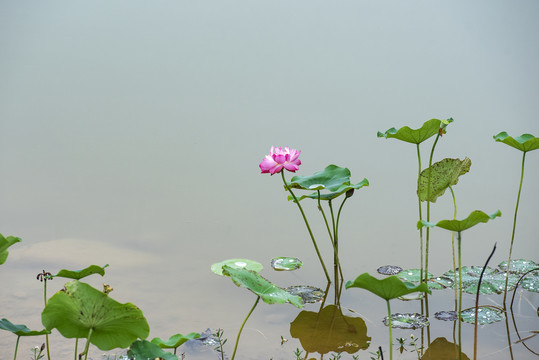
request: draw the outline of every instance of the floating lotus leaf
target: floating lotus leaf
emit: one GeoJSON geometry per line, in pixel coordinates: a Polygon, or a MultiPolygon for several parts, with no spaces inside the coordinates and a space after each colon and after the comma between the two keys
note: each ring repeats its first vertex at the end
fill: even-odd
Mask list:
{"type": "Polygon", "coordinates": [[[289,292],[290,294],[300,296],[304,303],[314,303],[322,301],[324,299],[325,293],[322,289],[311,286],[301,285],[299,286],[291,286],[286,288],[285,291],[289,292]]]}
{"type": "Polygon", "coordinates": [[[65,288],[51,297],[42,313],[42,323],[49,330],[56,328],[65,338],[87,338],[91,329],[90,342],[102,350],[109,350],[120,347],[125,348],[138,338],[145,339],[149,333],[149,326],[141,310],[131,303],[122,304],[112,299],[105,293],[77,280],[74,280],[65,284],[65,288]]]}
{"type": "Polygon", "coordinates": [[[211,271],[218,275],[223,276],[222,267],[226,265],[233,268],[238,268],[238,269],[242,268],[254,271],[259,272],[263,269],[263,265],[255,261],[247,259],[228,259],[211,265],[211,271]]]}
{"type": "MultiPolygon", "coordinates": [[[[397,313],[395,314],[391,314],[391,325],[393,328],[410,329],[419,329],[424,327],[429,326],[429,322],[427,318],[417,313],[397,313]]],[[[383,323],[387,326],[389,326],[389,321],[387,316],[383,318],[383,323]]]]}
{"type": "Polygon", "coordinates": [[[271,264],[272,268],[277,271],[288,271],[295,270],[301,268],[303,264],[298,258],[290,257],[278,257],[272,259],[271,264]]]}
{"type": "Polygon", "coordinates": [[[18,336],[35,336],[48,334],[52,333],[46,329],[40,330],[42,331],[31,330],[24,325],[18,325],[12,324],[8,319],[4,318],[0,320],[0,329],[9,331],[18,336]]]}
{"type": "Polygon", "coordinates": [[[531,134],[523,134],[519,137],[513,138],[504,131],[494,136],[495,141],[504,143],[521,151],[526,152],[538,149],[539,147],[539,138],[537,138],[531,134]]]}
{"type": "Polygon", "coordinates": [[[468,217],[462,220],[442,220],[436,223],[431,223],[423,220],[418,221],[417,226],[417,230],[424,226],[428,227],[432,227],[436,226],[444,229],[452,231],[459,232],[466,230],[480,223],[485,223],[497,217],[501,216],[501,211],[497,210],[494,214],[488,215],[480,210],[472,211],[468,217]]]}
{"type": "MultiPolygon", "coordinates": [[[[347,193],[351,190],[353,191],[361,188],[365,186],[370,186],[368,181],[365,177],[362,181],[356,184],[344,184],[340,187],[335,192],[329,193],[320,193],[320,200],[331,200],[340,196],[346,192],[348,197],[352,196],[347,193]]],[[[306,198],[318,199],[318,192],[307,195],[303,195],[298,198],[299,202],[300,201],[306,198]]],[[[288,201],[293,200],[292,196],[288,196],[288,201]]]]}
{"type": "Polygon", "coordinates": [[[386,300],[390,300],[402,296],[419,291],[431,293],[426,284],[422,284],[416,285],[410,282],[403,282],[396,276],[390,276],[384,279],[380,280],[367,273],[363,273],[357,277],[354,281],[348,281],[345,286],[347,288],[356,287],[365,289],[386,300]]]}
{"type": "Polygon", "coordinates": [[[400,273],[403,269],[401,267],[392,265],[388,265],[380,267],[377,270],[377,272],[383,275],[396,275],[400,273]]]}
{"type": "Polygon", "coordinates": [[[535,271],[528,274],[523,279],[520,284],[521,287],[529,291],[535,292],[539,292],[539,271],[535,271]]]}
{"type": "Polygon", "coordinates": [[[174,349],[186,342],[193,339],[200,338],[201,334],[192,332],[186,335],[178,334],[173,335],[166,341],[161,339],[157,337],[152,339],[151,343],[158,345],[161,348],[174,349]]]}
{"type": "MultiPolygon", "coordinates": [[[[503,320],[503,312],[500,310],[488,307],[480,307],[478,310],[478,324],[481,325],[489,324],[503,320]]],[[[472,324],[474,324],[475,314],[475,308],[473,308],[462,311],[461,316],[462,321],[472,324]]]]}
{"type": "Polygon", "coordinates": [[[0,236],[0,265],[4,263],[7,259],[9,253],[7,249],[14,244],[23,240],[20,238],[12,236],[8,236],[6,239],[1,233],[0,236]]]}
{"type": "Polygon", "coordinates": [[[129,359],[136,360],[160,359],[167,360],[178,360],[177,356],[171,353],[163,351],[159,346],[151,342],[144,340],[137,340],[130,346],[127,355],[129,359]]]}
{"type": "MultiPolygon", "coordinates": [[[[440,337],[431,342],[425,352],[421,358],[421,360],[454,360],[459,359],[459,347],[457,344],[449,342],[446,338],[440,337]]],[[[470,360],[468,356],[461,352],[461,360],[470,360]]]]}
{"type": "Polygon", "coordinates": [[[445,127],[451,122],[453,122],[453,119],[448,119],[443,121],[436,119],[430,119],[423,124],[419,129],[414,130],[407,126],[405,126],[399,129],[392,128],[388,129],[385,133],[378,132],[377,137],[394,138],[403,141],[415,144],[419,144],[431,137],[439,133],[440,129],[445,133],[445,127]]]}
{"type": "MultiPolygon", "coordinates": [[[[539,268],[539,266],[535,262],[530,260],[519,259],[517,260],[511,260],[510,271],[510,273],[522,275],[523,274],[534,269],[539,268]]],[[[502,271],[506,272],[507,270],[507,261],[502,261],[498,266],[502,271]]]]}
{"type": "MultiPolygon", "coordinates": [[[[427,284],[430,289],[437,290],[441,290],[452,286],[453,281],[449,279],[440,277],[434,278],[430,271],[427,275],[427,284]]],[[[399,273],[397,275],[400,279],[404,281],[408,281],[414,283],[419,283],[421,280],[421,269],[406,269],[408,270],[403,270],[399,273]]]]}
{"type": "MultiPolygon", "coordinates": [[[[404,281],[415,282],[420,282],[422,274],[420,269],[409,269],[405,270],[402,270],[398,275],[397,273],[397,277],[404,281]]],[[[433,274],[429,272],[427,275],[427,279],[433,278],[433,274]]]]}
{"type": "Polygon", "coordinates": [[[243,268],[235,268],[225,265],[223,267],[223,274],[230,277],[237,286],[246,288],[262,298],[263,301],[269,304],[278,303],[282,304],[288,302],[299,308],[303,308],[303,302],[300,296],[293,295],[273,284],[254,271],[243,268]]]}
{"type": "Polygon", "coordinates": [[[425,293],[419,292],[415,292],[417,293],[413,293],[405,295],[398,297],[399,300],[406,301],[410,301],[423,299],[425,297],[425,293]]]}
{"type": "Polygon", "coordinates": [[[299,339],[302,347],[307,353],[313,353],[326,354],[330,352],[346,352],[350,354],[355,353],[361,349],[367,349],[371,340],[367,335],[367,328],[365,322],[362,318],[345,316],[341,312],[340,308],[335,305],[328,305],[319,312],[301,311],[296,318],[290,325],[290,333],[292,337],[299,339]]]}
{"type": "MultiPolygon", "coordinates": [[[[487,267],[482,279],[481,284],[480,294],[490,294],[495,293],[499,294],[503,292],[505,288],[506,273],[498,270],[487,267]]],[[[465,266],[461,268],[462,274],[462,287],[464,292],[472,294],[476,294],[479,282],[479,278],[483,267],[476,266],[468,267],[465,266]]],[[[518,280],[518,276],[510,273],[508,284],[508,290],[514,289],[518,280]]],[[[453,270],[450,270],[442,275],[453,280],[454,274],[453,270]]],[[[457,270],[456,276],[457,280],[456,286],[458,286],[458,281],[459,275],[457,270]]]]}
{"type": "Polygon", "coordinates": [[[105,272],[105,268],[109,266],[108,264],[101,267],[96,265],[91,265],[84,269],[75,271],[63,269],[58,272],[54,277],[60,277],[73,279],[78,280],[93,274],[99,274],[104,277],[105,272]]]}
{"type": "Polygon", "coordinates": [[[458,315],[456,311],[439,311],[441,312],[436,312],[434,315],[436,319],[444,321],[455,321],[458,319],[458,315]]]}
{"type": "Polygon", "coordinates": [[[427,283],[430,289],[439,290],[445,289],[445,288],[449,287],[453,287],[454,280],[444,277],[435,277],[437,278],[433,278],[429,279],[427,283]]]}
{"type": "Polygon", "coordinates": [[[436,163],[421,172],[418,181],[418,186],[417,193],[420,200],[425,201],[435,202],[437,198],[443,195],[448,187],[458,184],[459,176],[463,175],[469,171],[471,164],[471,160],[467,156],[464,160],[447,158],[436,163]],[[429,180],[430,182],[430,189],[429,186],[429,180]]]}

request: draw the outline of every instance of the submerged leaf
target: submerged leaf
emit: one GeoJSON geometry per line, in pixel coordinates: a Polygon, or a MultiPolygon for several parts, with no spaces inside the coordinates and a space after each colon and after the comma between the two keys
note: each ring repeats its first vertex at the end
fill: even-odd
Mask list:
{"type": "MultiPolygon", "coordinates": [[[[503,320],[503,315],[502,317],[503,312],[500,310],[488,307],[480,307],[478,310],[478,324],[481,325],[489,324],[503,320]]],[[[462,321],[472,324],[476,323],[475,322],[475,308],[471,308],[461,312],[461,317],[462,321]]]]}
{"type": "MultiPolygon", "coordinates": [[[[397,313],[395,314],[391,314],[391,324],[392,328],[411,329],[419,329],[424,327],[429,326],[429,322],[426,317],[417,313],[397,313]]],[[[384,325],[389,326],[389,321],[387,315],[383,320],[384,325]]]]}
{"type": "Polygon", "coordinates": [[[186,335],[178,334],[173,335],[166,341],[161,339],[157,337],[152,339],[151,343],[158,345],[161,348],[175,349],[184,343],[190,340],[199,338],[202,336],[198,333],[193,332],[186,335]]]}
{"type": "Polygon", "coordinates": [[[395,275],[399,274],[399,273],[404,270],[401,267],[392,265],[388,265],[380,267],[377,270],[377,272],[383,275],[395,275]]]}
{"type": "Polygon", "coordinates": [[[169,360],[176,360],[179,358],[177,356],[171,353],[163,351],[159,346],[151,342],[144,340],[136,340],[129,348],[127,354],[129,359],[138,360],[158,359],[169,360]]]}
{"type": "MultiPolygon", "coordinates": [[[[505,289],[506,273],[498,270],[487,267],[485,270],[481,283],[480,294],[502,293],[505,289]]],[[[476,294],[479,283],[479,280],[483,267],[476,266],[468,267],[465,266],[461,268],[462,274],[462,287],[464,292],[472,294],[476,294]]],[[[514,289],[518,280],[518,276],[510,273],[508,284],[508,290],[514,289]]],[[[453,279],[455,275],[452,269],[442,276],[453,279]]],[[[457,270],[456,276],[457,282],[455,286],[458,286],[458,281],[459,275],[457,270]]]]}
{"type": "Polygon", "coordinates": [[[526,152],[538,149],[539,147],[539,138],[537,138],[531,134],[523,134],[519,137],[513,138],[505,132],[501,132],[493,137],[495,141],[504,143],[521,151],[526,152]]]}
{"type": "MultiPolygon", "coordinates": [[[[378,132],[377,137],[394,138],[403,141],[415,144],[419,144],[438,133],[440,129],[443,124],[441,120],[437,119],[430,119],[423,124],[419,129],[414,130],[407,126],[402,127],[398,130],[394,128],[389,129],[384,133],[378,132]]],[[[454,120],[452,119],[447,119],[445,125],[454,120]]]]}
{"type": "Polygon", "coordinates": [[[4,263],[7,259],[9,253],[7,249],[14,244],[22,241],[20,237],[8,236],[6,239],[1,233],[0,235],[0,265],[4,263]]]}
{"type": "Polygon", "coordinates": [[[24,325],[18,325],[12,324],[8,319],[4,318],[0,320],[0,329],[9,331],[18,336],[33,336],[49,334],[52,332],[46,329],[40,330],[42,331],[31,330],[24,325]]]}
{"type": "Polygon", "coordinates": [[[436,223],[431,223],[423,220],[418,221],[417,226],[418,230],[424,226],[429,227],[439,227],[448,230],[452,231],[459,232],[466,230],[480,223],[485,223],[497,217],[501,216],[501,211],[497,210],[494,214],[488,215],[480,210],[472,211],[468,217],[462,220],[442,220],[436,223]]]}
{"type": "Polygon", "coordinates": [[[455,321],[458,319],[458,315],[456,311],[439,311],[441,312],[436,312],[434,315],[436,319],[444,321],[455,321]]]}
{"type": "Polygon", "coordinates": [[[101,267],[96,265],[91,265],[84,269],[75,271],[63,269],[58,272],[54,277],[60,277],[73,279],[78,280],[93,274],[99,274],[104,277],[105,272],[105,268],[109,266],[108,264],[101,267]]]}
{"type": "Polygon", "coordinates": [[[303,263],[297,258],[291,257],[278,257],[273,259],[272,258],[271,264],[272,268],[277,271],[287,271],[296,270],[302,267],[303,263]]]}
{"type": "Polygon", "coordinates": [[[74,280],[65,284],[65,288],[50,298],[42,313],[42,323],[49,330],[56,328],[65,338],[87,338],[90,330],[92,330],[90,342],[102,350],[109,350],[120,347],[125,348],[138,338],[145,339],[149,333],[149,326],[141,310],[131,303],[122,304],[112,299],[105,293],[77,280],[74,280]]]}
{"type": "Polygon", "coordinates": [[[448,187],[458,184],[459,176],[466,174],[469,170],[471,165],[471,160],[467,156],[464,160],[447,158],[436,163],[421,172],[418,181],[418,186],[417,193],[420,200],[425,201],[435,202],[437,198],[443,195],[448,187]]]}
{"type": "Polygon", "coordinates": [[[293,295],[300,296],[304,303],[314,303],[319,302],[323,300],[325,295],[324,291],[322,289],[311,286],[303,285],[297,286],[290,286],[284,290],[293,295]]]}
{"type": "Polygon", "coordinates": [[[263,265],[255,261],[247,259],[228,259],[211,265],[211,271],[220,276],[225,276],[222,271],[223,266],[226,265],[230,267],[239,269],[242,268],[254,271],[259,272],[263,269],[263,265]]]}
{"type": "Polygon", "coordinates": [[[278,303],[282,304],[288,302],[299,308],[303,308],[303,302],[301,297],[293,295],[271,283],[256,272],[242,268],[238,269],[225,265],[223,267],[223,274],[231,277],[232,280],[237,286],[246,288],[262,298],[263,301],[269,304],[278,303]]]}
{"type": "Polygon", "coordinates": [[[401,281],[397,276],[391,276],[381,280],[374,277],[367,273],[363,273],[357,277],[354,281],[348,281],[345,286],[347,290],[352,287],[363,288],[386,300],[390,300],[408,294],[415,292],[426,292],[431,293],[426,284],[413,285],[413,283],[401,281]]]}

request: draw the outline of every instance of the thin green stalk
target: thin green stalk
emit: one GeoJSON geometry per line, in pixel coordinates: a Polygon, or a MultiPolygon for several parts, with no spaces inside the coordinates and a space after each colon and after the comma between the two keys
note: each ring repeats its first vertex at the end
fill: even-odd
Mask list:
{"type": "MultiPolygon", "coordinates": [[[[421,226],[420,231],[420,277],[422,283],[423,281],[423,267],[424,263],[423,254],[423,229],[421,226]]],[[[418,165],[418,185],[421,172],[421,160],[420,149],[419,144],[416,144],[417,151],[418,165]]],[[[418,194],[419,221],[423,220],[422,219],[422,210],[421,201],[418,194]]]]}
{"type": "Polygon", "coordinates": [[[339,295],[338,292],[339,292],[338,288],[339,284],[338,277],[338,269],[339,265],[338,256],[338,240],[336,232],[336,224],[335,217],[332,204],[332,200],[328,200],[328,205],[330,209],[331,218],[332,222],[333,233],[334,257],[333,255],[334,269],[334,300],[335,304],[338,304],[339,295]]]}
{"type": "MultiPolygon", "coordinates": [[[[45,274],[43,275],[44,287],[44,303],[46,308],[47,302],[47,294],[46,296],[47,290],[47,275],[45,274]]],[[[46,347],[48,360],[51,360],[50,352],[49,347],[49,338],[48,334],[45,334],[46,340],[46,347]]]]}
{"type": "Polygon", "coordinates": [[[12,359],[16,360],[18,348],[20,338],[20,334],[17,338],[16,343],[14,354],[14,358],[12,359]]]}
{"type": "Polygon", "coordinates": [[[78,344],[78,342],[79,338],[76,338],[75,347],[75,349],[74,360],[77,360],[78,344]]]}
{"type": "Polygon", "coordinates": [[[316,252],[323,268],[326,277],[328,282],[332,282],[329,276],[325,265],[322,258],[311,229],[306,217],[299,201],[288,185],[285,179],[283,170],[282,172],[281,170],[282,179],[286,189],[290,192],[294,201],[297,205],[301,213],[307,228],[316,252]]]}
{"type": "Polygon", "coordinates": [[[90,342],[93,331],[92,327],[91,329],[90,327],[89,331],[86,344],[85,347],[84,352],[83,352],[85,356],[84,360],[87,360],[88,353],[89,347],[90,342]]]}
{"type": "Polygon", "coordinates": [[[459,360],[461,360],[462,349],[461,332],[461,323],[462,301],[462,284],[461,263],[461,234],[460,230],[457,234],[458,250],[458,263],[459,277],[458,281],[459,293],[458,320],[458,342],[459,356],[459,360]]]}
{"type": "MultiPolygon", "coordinates": [[[[322,214],[332,245],[334,251],[334,255],[339,253],[338,252],[337,245],[335,241],[336,233],[333,235],[326,217],[325,213],[321,204],[320,192],[318,189],[318,208],[319,210],[322,214]]],[[[335,263],[335,255],[334,257],[334,267],[338,266],[338,267],[342,278],[342,270],[340,266],[340,262],[335,263]]],[[[330,209],[332,208],[331,204],[331,200],[328,201],[328,202],[330,209]]],[[[334,223],[334,221],[331,222],[334,223]]]]}
{"type": "MultiPolygon", "coordinates": [[[[429,246],[430,234],[429,227],[426,230],[426,235],[425,258],[425,282],[427,281],[428,273],[429,246]]],[[[431,176],[431,172],[429,171],[427,186],[427,221],[430,221],[430,190],[431,176]]],[[[440,138],[440,133],[438,133],[431,150],[429,161],[429,169],[432,165],[433,153],[439,138],[440,138]]],[[[427,311],[427,317],[429,315],[427,311]]]]}
{"type": "Polygon", "coordinates": [[[515,233],[517,216],[518,209],[521,192],[523,180],[525,163],[525,158],[526,152],[524,151],[523,153],[521,169],[521,174],[519,187],[515,209],[511,240],[510,245],[509,255],[507,263],[506,279],[505,286],[503,303],[504,305],[504,310],[506,307],[506,301],[508,285],[509,272],[510,268],[510,264],[515,233]]]}
{"type": "Polygon", "coordinates": [[[233,354],[232,356],[232,360],[234,360],[237,349],[237,348],[241,334],[241,333],[246,322],[256,307],[260,299],[260,296],[258,296],[253,306],[247,315],[242,324],[239,330],[234,348],[233,354]]]}
{"type": "Polygon", "coordinates": [[[389,336],[389,344],[390,360],[392,360],[392,352],[393,354],[392,345],[392,325],[391,316],[390,301],[388,300],[386,300],[388,313],[388,318],[389,336]]]}
{"type": "MultiPolygon", "coordinates": [[[[452,232],[452,243],[451,241],[452,247],[452,257],[453,263],[454,279],[454,283],[458,282],[457,281],[456,268],[455,247],[454,239],[455,237],[455,232],[452,232]]],[[[457,212],[457,205],[455,195],[453,190],[451,186],[449,184],[449,188],[451,192],[453,200],[454,206],[454,216],[453,220],[456,220],[457,212]]],[[[455,312],[457,309],[457,289],[455,286],[454,290],[455,294],[455,312]]]]}

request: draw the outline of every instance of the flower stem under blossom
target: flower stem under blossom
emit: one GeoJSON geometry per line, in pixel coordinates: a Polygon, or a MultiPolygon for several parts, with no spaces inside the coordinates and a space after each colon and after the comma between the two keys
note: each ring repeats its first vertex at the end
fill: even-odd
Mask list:
{"type": "Polygon", "coordinates": [[[297,205],[301,213],[307,228],[313,244],[322,266],[326,277],[329,284],[330,282],[331,284],[331,280],[328,274],[327,270],[320,253],[318,247],[311,229],[307,219],[301,206],[298,200],[287,183],[284,176],[284,172],[281,171],[282,179],[286,189],[289,191],[294,201],[297,205]]]}

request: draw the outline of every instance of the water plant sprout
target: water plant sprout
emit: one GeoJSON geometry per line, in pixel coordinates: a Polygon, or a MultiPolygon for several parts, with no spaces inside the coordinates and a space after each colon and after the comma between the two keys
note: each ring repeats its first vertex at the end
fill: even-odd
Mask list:
{"type": "Polygon", "coordinates": [[[522,160],[520,181],[517,196],[514,214],[512,231],[507,266],[507,277],[505,286],[503,302],[505,309],[506,305],[506,300],[507,294],[509,273],[511,266],[511,257],[515,234],[517,215],[519,204],[523,181],[524,174],[526,153],[534,150],[539,149],[539,139],[530,134],[523,134],[519,137],[513,138],[504,131],[494,136],[493,137],[495,141],[500,142],[522,151],[522,160]]]}
{"type": "Polygon", "coordinates": [[[413,283],[401,281],[397,276],[390,276],[381,280],[374,277],[367,273],[363,273],[357,277],[354,281],[348,281],[345,286],[346,289],[353,288],[363,288],[380,297],[386,301],[388,314],[389,340],[389,344],[390,360],[392,360],[393,349],[392,342],[392,330],[391,315],[390,300],[396,298],[412,293],[417,292],[431,293],[426,283],[421,283],[417,286],[413,283]]]}
{"type": "MultiPolygon", "coordinates": [[[[432,223],[422,220],[418,221],[417,228],[419,229],[424,226],[428,228],[433,227],[439,227],[446,230],[457,232],[458,254],[458,266],[459,274],[458,278],[459,298],[459,303],[458,310],[459,318],[462,311],[462,277],[461,254],[461,233],[466,230],[480,223],[485,223],[497,217],[501,216],[500,210],[497,210],[494,214],[488,215],[480,210],[476,210],[471,212],[469,216],[462,220],[442,220],[436,223],[432,223]]],[[[458,326],[459,359],[461,359],[461,322],[459,319],[458,326]]]]}

